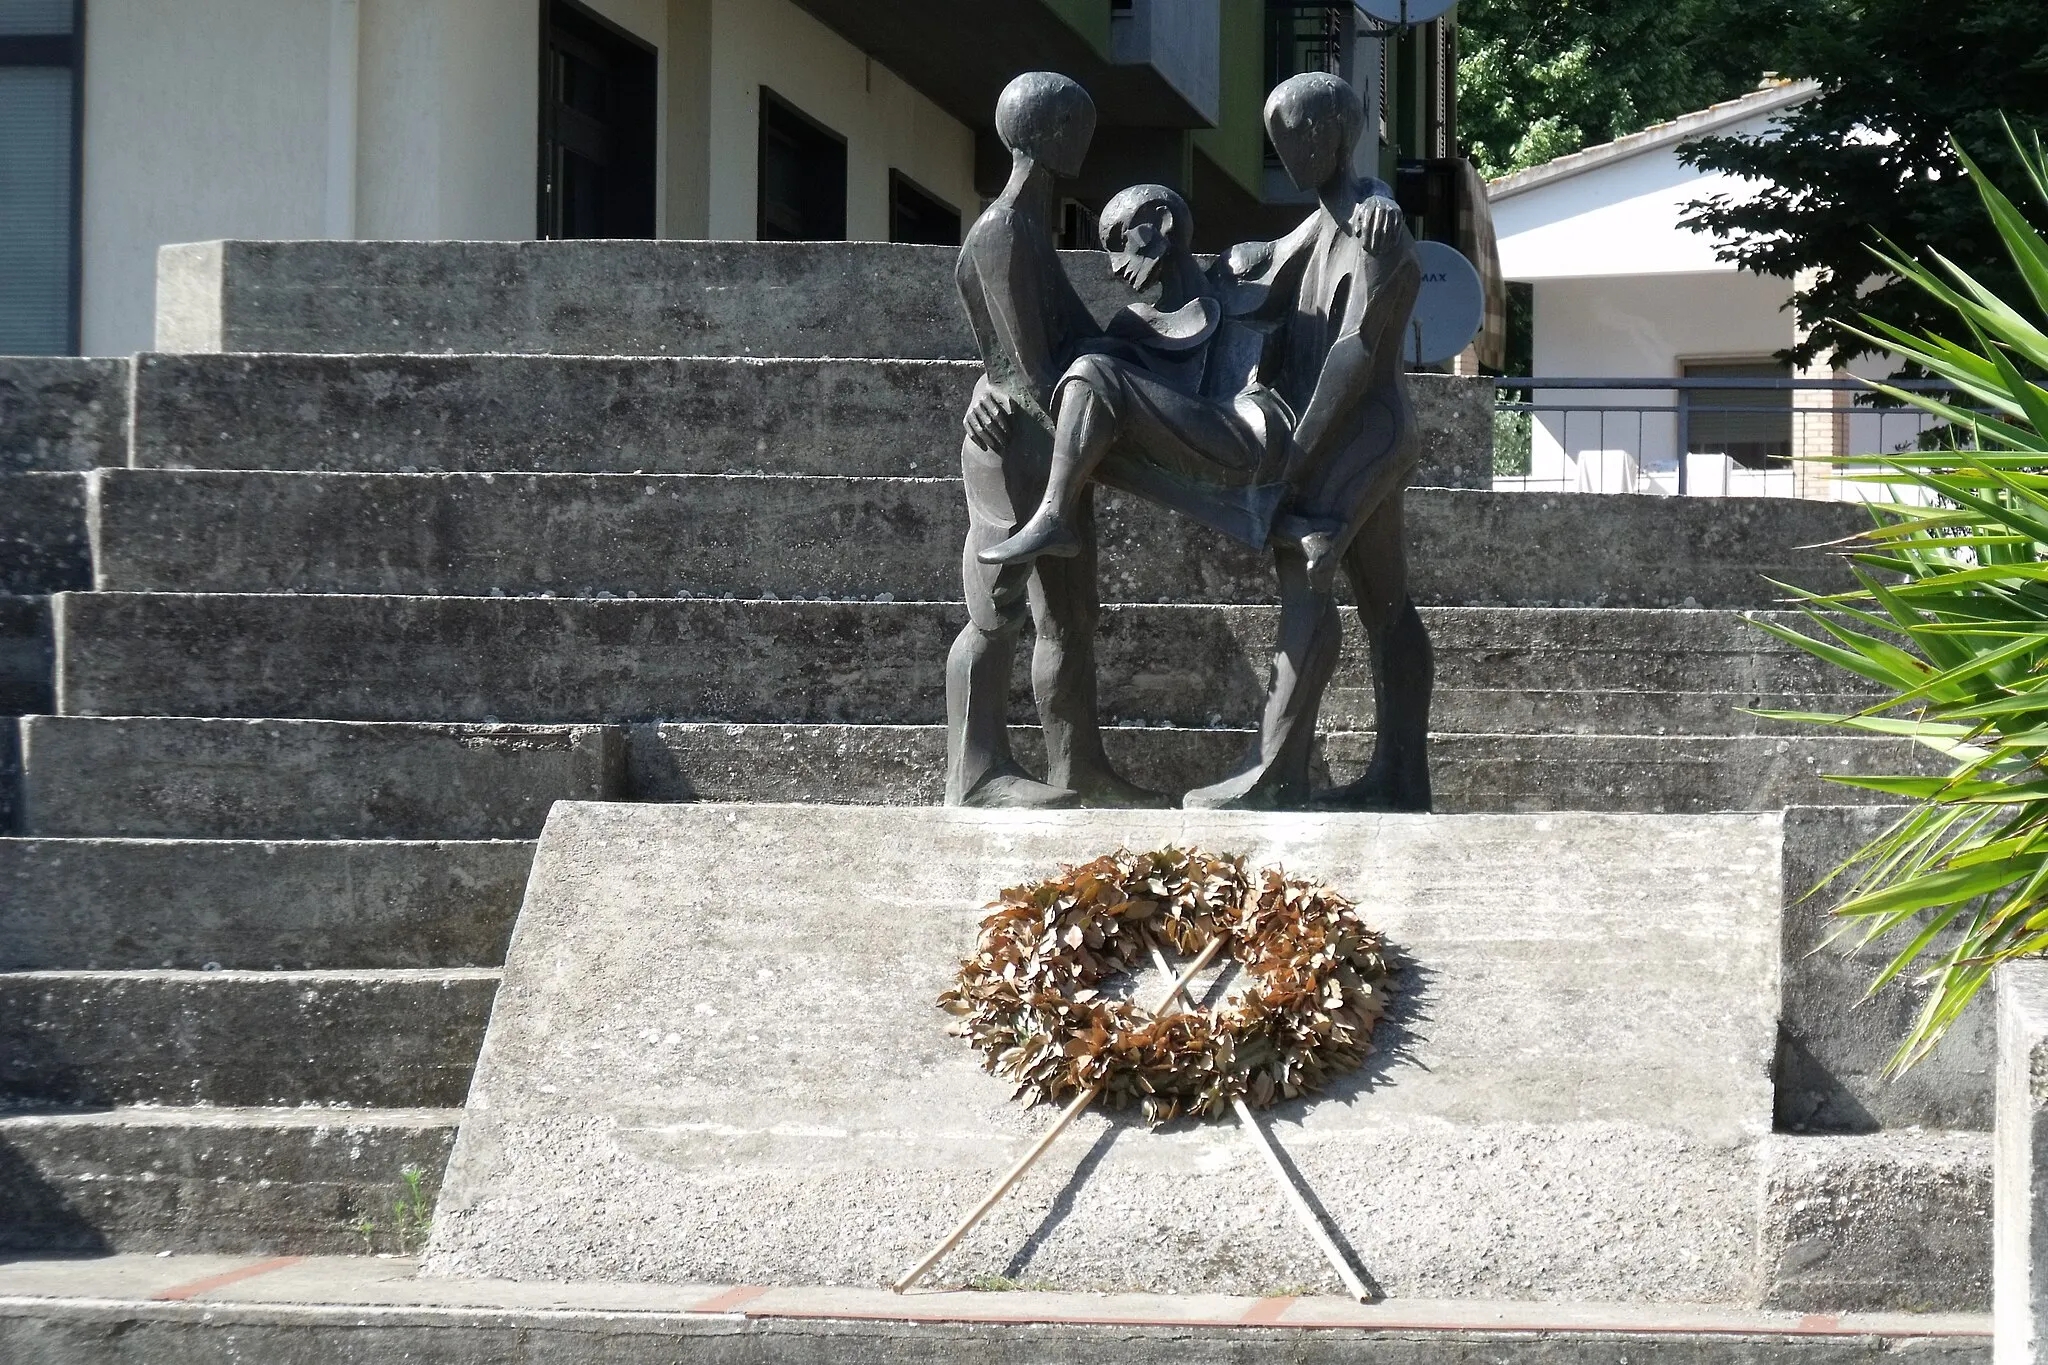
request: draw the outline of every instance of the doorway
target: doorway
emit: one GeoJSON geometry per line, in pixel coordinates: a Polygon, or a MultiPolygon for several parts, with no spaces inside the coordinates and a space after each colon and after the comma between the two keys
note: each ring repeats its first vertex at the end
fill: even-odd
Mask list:
{"type": "Polygon", "coordinates": [[[543,19],[538,236],[543,239],[650,238],[656,236],[657,51],[573,0],[544,0],[543,19]]]}

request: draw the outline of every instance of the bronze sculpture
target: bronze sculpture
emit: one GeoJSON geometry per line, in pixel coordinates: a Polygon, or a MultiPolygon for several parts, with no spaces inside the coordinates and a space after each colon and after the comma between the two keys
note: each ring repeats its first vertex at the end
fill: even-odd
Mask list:
{"type": "MultiPolygon", "coordinates": [[[[1051,430],[1050,468],[1033,515],[1003,540],[971,535],[966,575],[1063,565],[1086,574],[1092,614],[1094,551],[1089,486],[1095,480],[1154,500],[1274,553],[1282,610],[1256,750],[1236,775],[1183,796],[1185,806],[1275,808],[1314,805],[1425,811],[1431,804],[1425,740],[1433,674],[1428,636],[1408,594],[1402,494],[1419,454],[1399,348],[1420,277],[1411,236],[1386,187],[1351,170],[1364,114],[1352,89],[1335,77],[1310,73],[1276,87],[1265,108],[1269,136],[1292,180],[1317,194],[1318,210],[1281,241],[1237,246],[1203,272],[1190,252],[1191,214],[1179,196],[1161,186],[1133,186],[1106,205],[1102,224],[1114,271],[1136,290],[1159,287],[1157,303],[1127,306],[1099,337],[1084,339],[1073,311],[1058,315],[1071,358],[1032,411],[1009,411],[1006,435],[1051,430]],[[1310,762],[1316,715],[1340,652],[1341,624],[1332,580],[1340,568],[1350,584],[1371,649],[1378,712],[1374,758],[1358,781],[1320,794],[1310,792],[1310,762]]],[[[980,391],[968,421],[971,450],[995,420],[996,399],[980,391]]],[[[1071,722],[1075,713],[1055,694],[1051,708],[1071,722]]],[[[1018,292],[1009,300],[1027,312],[1031,301],[1018,292]]]]}

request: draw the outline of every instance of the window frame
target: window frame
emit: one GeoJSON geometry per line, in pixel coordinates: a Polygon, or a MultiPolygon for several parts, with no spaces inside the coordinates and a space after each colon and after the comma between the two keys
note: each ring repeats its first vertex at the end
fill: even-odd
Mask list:
{"type": "Polygon", "coordinates": [[[83,207],[83,144],[84,140],[86,0],[71,0],[71,30],[69,34],[0,36],[0,67],[68,69],[71,77],[69,232],[66,290],[68,314],[65,331],[66,355],[82,354],[83,207]]]}

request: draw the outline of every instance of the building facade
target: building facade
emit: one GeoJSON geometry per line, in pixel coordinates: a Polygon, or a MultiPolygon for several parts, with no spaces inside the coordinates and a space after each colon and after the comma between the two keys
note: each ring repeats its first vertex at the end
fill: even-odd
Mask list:
{"type": "Polygon", "coordinates": [[[1504,276],[1527,289],[1532,325],[1529,375],[1536,378],[1686,380],[1726,385],[1763,380],[1772,389],[1535,388],[1528,487],[1676,493],[1681,449],[1688,460],[1688,492],[1850,497],[1859,492],[1816,461],[1912,445],[1926,424],[1914,413],[1852,407],[1853,394],[1838,388],[1797,388],[1798,380],[1837,382],[1891,372],[1879,358],[1865,357],[1850,370],[1821,367],[1797,373],[1778,356],[1798,341],[1790,302],[1795,282],[1743,271],[1719,255],[1725,242],[1681,226],[1693,203],[1750,193],[1744,181],[1687,166],[1678,156],[1682,144],[1705,137],[1768,135],[1783,112],[1813,94],[1813,83],[1773,81],[1743,97],[1494,181],[1489,194],[1504,276]]]}
{"type": "Polygon", "coordinates": [[[1301,211],[1265,149],[1259,109],[1272,83],[1305,68],[1339,71],[1360,86],[1377,112],[1364,160],[1386,177],[1454,156],[1454,17],[1390,34],[1345,0],[591,0],[0,0],[0,352],[122,354],[150,345],[156,247],[169,242],[227,238],[503,239],[596,236],[954,241],[1007,171],[990,123],[996,93],[1018,71],[1043,67],[1072,74],[1094,93],[1103,120],[1068,226],[1077,244],[1092,233],[1091,211],[1123,184],[1158,179],[1190,196],[1207,247],[1273,232],[1301,211]]]}

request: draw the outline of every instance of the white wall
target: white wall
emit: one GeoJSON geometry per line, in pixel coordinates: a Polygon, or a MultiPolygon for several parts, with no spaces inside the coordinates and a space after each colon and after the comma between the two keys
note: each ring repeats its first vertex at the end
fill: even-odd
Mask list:
{"type": "MultiPolygon", "coordinates": [[[[1749,183],[1718,173],[1706,175],[1679,163],[1674,144],[1621,157],[1490,201],[1505,278],[1522,281],[1620,275],[1704,273],[1734,269],[1714,256],[1720,239],[1678,227],[1689,203],[1721,195],[1742,198],[1749,183]]],[[[1774,115],[1716,130],[1718,135],[1754,135],[1773,127],[1774,115]]]]}
{"type": "MultiPolygon", "coordinates": [[[[1549,279],[1534,283],[1533,373],[1537,376],[1677,377],[1689,361],[1763,359],[1793,344],[1793,319],[1783,308],[1791,293],[1786,281],[1726,270],[1711,274],[1549,279]]],[[[1675,390],[1537,390],[1533,402],[1540,407],[1569,405],[1581,411],[1539,414],[1532,435],[1532,478],[1563,481],[1572,467],[1632,466],[1648,472],[1676,471],[1676,419],[1668,413],[1597,412],[1584,409],[1676,406],[1675,390]]],[[[1594,480],[1603,490],[1619,476],[1610,469],[1594,480]]]]}
{"type": "Polygon", "coordinates": [[[848,233],[855,241],[888,239],[888,171],[894,167],[960,211],[966,226],[980,210],[973,186],[973,135],[971,130],[788,0],[713,0],[711,23],[713,59],[710,65],[710,236],[723,239],[754,239],[757,229],[757,173],[760,88],[764,83],[811,118],[848,140],[848,233]]]}
{"type": "Polygon", "coordinates": [[[208,0],[203,4],[140,0],[93,0],[86,29],[82,202],[82,342],[87,354],[120,354],[147,347],[152,339],[156,249],[159,244],[230,236],[288,238],[323,235],[327,185],[330,0],[208,0]]]}
{"type": "MultiPolygon", "coordinates": [[[[83,197],[83,347],[88,354],[124,354],[152,344],[156,250],[165,243],[231,238],[529,239],[535,232],[540,18],[536,0],[92,0],[87,30],[83,197]]],[[[973,218],[973,133],[787,0],[589,0],[593,7],[660,53],[658,220],[663,236],[754,237],[759,93],[764,83],[849,141],[848,229],[857,240],[888,237],[888,171],[893,166],[973,218]]]]}
{"type": "Polygon", "coordinates": [[[538,118],[539,21],[537,7],[497,0],[361,0],[356,237],[371,239],[525,239],[535,231],[538,118]]]}

